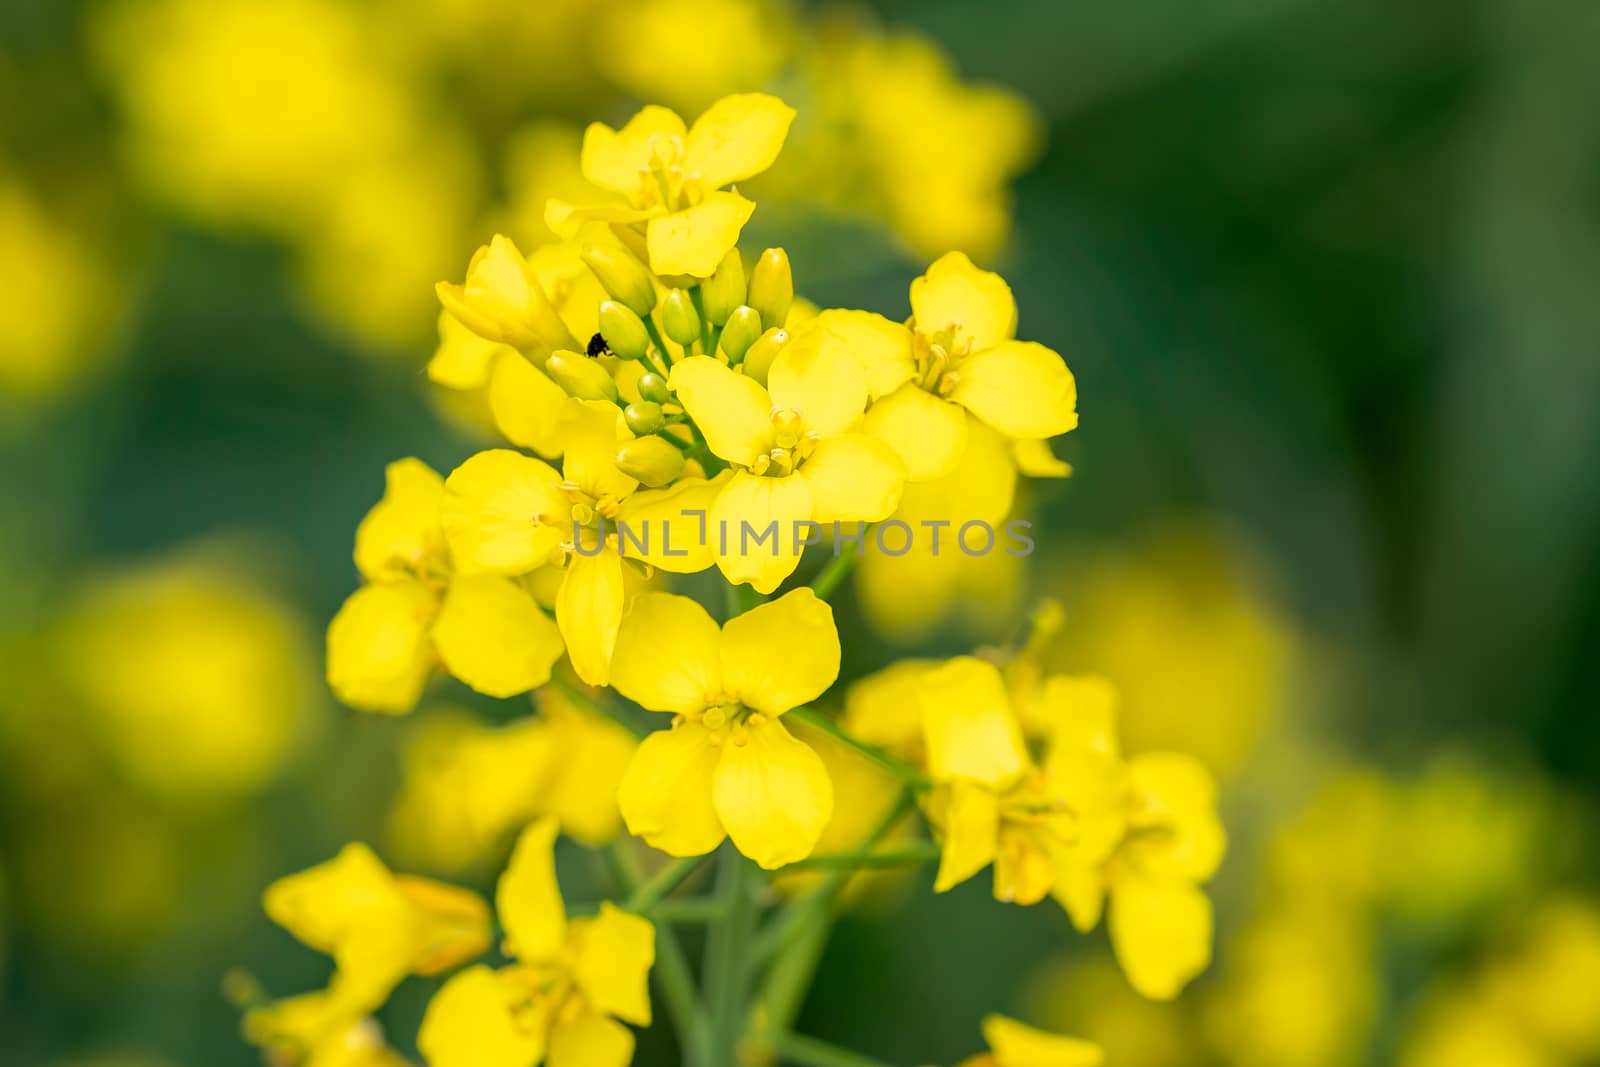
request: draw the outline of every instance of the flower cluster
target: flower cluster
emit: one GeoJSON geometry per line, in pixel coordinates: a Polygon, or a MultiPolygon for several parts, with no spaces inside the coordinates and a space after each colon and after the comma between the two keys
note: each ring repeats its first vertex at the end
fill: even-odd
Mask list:
{"type": "MultiPolygon", "coordinates": [[[[484,391],[494,423],[510,445],[477,452],[444,477],[414,458],[390,465],[385,495],[357,529],[355,561],[364,580],[328,628],[328,681],[347,703],[376,712],[408,713],[439,670],[494,698],[539,690],[540,719],[428,736],[397,817],[425,858],[459,869],[521,830],[495,898],[508,964],[461,969],[432,996],[418,1044],[431,1066],[625,1065],[652,1011],[645,984],[653,975],[687,1057],[711,1067],[768,1055],[838,1063],[791,1029],[816,954],[790,951],[797,937],[819,938],[847,882],[858,870],[938,860],[938,892],[994,863],[998,898],[1028,904],[1053,894],[1085,930],[1109,901],[1111,933],[1134,986],[1152,997],[1172,997],[1209,959],[1210,906],[1199,888],[1220,861],[1223,839],[1207,774],[1183,755],[1119,756],[1108,683],[1043,673],[1035,654],[899,663],[850,687],[842,720],[819,710],[840,678],[842,649],[830,596],[860,556],[867,525],[891,522],[917,487],[937,500],[975,452],[1017,474],[1062,475],[1047,441],[1077,426],[1075,379],[1057,352],[1017,337],[1017,306],[1005,281],[953,252],[911,284],[909,319],[803,302],[783,249],[767,249],[747,264],[736,243],[755,206],[734,187],[775,161],[795,113],[770,95],[724,97],[689,125],[668,109],[649,106],[618,130],[596,122],[583,138],[583,175],[599,190],[586,201],[551,201],[546,218],[563,239],[527,258],[503,235],[475,254],[461,283],[439,284],[445,337],[431,374],[484,391]],[[555,881],[553,850],[559,832],[608,853],[615,895],[569,920],[555,881]],[[710,920],[700,993],[669,924],[678,913],[710,920]],[[668,585],[677,576],[717,571],[726,582],[723,617],[668,585]],[[719,849],[723,871],[711,898],[673,897],[719,849]],[[797,584],[807,547],[832,554],[797,584]],[[670,860],[615,839],[619,825],[670,860]]],[[[269,891],[268,910],[308,944],[333,954],[339,967],[327,992],[315,995],[317,1033],[281,1004],[255,1014],[258,1041],[349,1042],[398,980],[466,963],[487,945],[488,908],[458,891],[393,876],[355,845],[337,860],[269,891]]],[[[1010,1067],[1098,1065],[1099,1049],[996,1016],[983,1025],[992,1050],[970,1062],[1010,1067]]]]}

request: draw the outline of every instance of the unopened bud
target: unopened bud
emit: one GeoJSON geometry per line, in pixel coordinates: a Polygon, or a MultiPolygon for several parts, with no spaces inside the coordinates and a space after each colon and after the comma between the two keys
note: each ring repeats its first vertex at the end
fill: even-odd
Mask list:
{"type": "Polygon", "coordinates": [[[681,289],[673,289],[668,292],[662,304],[662,324],[667,335],[680,345],[689,346],[699,340],[701,333],[701,322],[688,293],[681,289]]]}
{"type": "Polygon", "coordinates": [[[617,453],[616,464],[619,470],[650,488],[659,488],[671,483],[684,470],[685,460],[682,451],[659,435],[639,437],[624,444],[617,453]]]}
{"type": "Polygon", "coordinates": [[[750,306],[739,306],[727,320],[720,338],[719,347],[726,354],[730,365],[737,365],[745,356],[747,351],[762,333],[761,316],[750,306]]]}
{"type": "Polygon", "coordinates": [[[599,322],[600,332],[608,348],[621,359],[636,360],[642,358],[649,347],[650,340],[642,321],[636,313],[624,304],[610,300],[601,303],[599,309],[599,322]]]}
{"type": "Polygon", "coordinates": [[[637,382],[637,389],[641,397],[645,400],[660,404],[670,401],[673,396],[665,378],[653,372],[648,372],[640,376],[637,382]]]}
{"type": "Polygon", "coordinates": [[[586,400],[617,401],[618,393],[616,383],[601,364],[582,355],[570,352],[555,352],[548,358],[545,369],[547,374],[571,396],[586,400]]]}
{"type": "Polygon", "coordinates": [[[788,343],[791,335],[781,327],[768,330],[750,346],[743,361],[743,369],[745,374],[766,386],[768,373],[774,361],[788,343]]]}
{"type": "Polygon", "coordinates": [[[786,252],[780,248],[769,248],[761,255],[750,275],[747,303],[760,314],[762,322],[769,327],[780,327],[785,324],[794,296],[794,288],[791,267],[786,252]]]}
{"type": "Polygon", "coordinates": [[[636,257],[621,248],[606,246],[588,246],[582,253],[582,258],[608,293],[642,317],[651,314],[656,304],[656,288],[650,272],[636,257]]]}
{"type": "Polygon", "coordinates": [[[727,253],[712,276],[704,281],[701,286],[705,315],[708,321],[715,326],[724,326],[737,308],[746,302],[746,278],[741,256],[735,247],[727,253]]]}
{"type": "Polygon", "coordinates": [[[637,403],[629,404],[624,410],[624,416],[629,429],[641,436],[655,433],[665,427],[665,419],[659,402],[642,401],[637,403]]]}

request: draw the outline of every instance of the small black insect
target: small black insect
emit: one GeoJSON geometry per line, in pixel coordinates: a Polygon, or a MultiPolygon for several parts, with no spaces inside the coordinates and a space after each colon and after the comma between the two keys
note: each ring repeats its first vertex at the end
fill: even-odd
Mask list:
{"type": "Polygon", "coordinates": [[[587,347],[587,355],[590,357],[597,357],[609,353],[609,349],[606,342],[601,333],[596,332],[589,341],[587,347]]]}

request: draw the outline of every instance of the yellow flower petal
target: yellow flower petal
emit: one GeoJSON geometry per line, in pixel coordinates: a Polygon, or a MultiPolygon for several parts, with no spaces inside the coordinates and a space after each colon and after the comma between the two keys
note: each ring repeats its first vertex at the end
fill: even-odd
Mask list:
{"type": "Polygon", "coordinates": [[[1011,447],[1014,463],[1022,474],[1036,478],[1066,478],[1072,474],[1072,466],[1054,455],[1047,440],[1034,438],[1013,440],[1011,447]]]}
{"type": "Polygon", "coordinates": [[[803,530],[798,524],[813,519],[813,492],[807,480],[798,476],[768,478],[737,471],[721,490],[711,510],[709,534],[717,542],[719,567],[732,584],[750,583],[761,594],[772,593],[797,567],[804,546],[797,543],[803,530]]]}
{"type": "Polygon", "coordinates": [[[690,177],[698,177],[706,190],[718,189],[767,171],[779,154],[796,111],[777,98],[764,93],[747,93],[727,96],[716,102],[697,119],[688,133],[683,164],[690,177]]]}
{"type": "Polygon", "coordinates": [[[557,597],[556,618],[574,670],[585,683],[592,685],[608,684],[612,655],[624,611],[626,594],[621,558],[608,543],[591,556],[575,553],[571,557],[557,597]]]}
{"type": "Polygon", "coordinates": [[[440,516],[459,573],[523,574],[548,561],[564,539],[571,536],[570,505],[558,487],[563,478],[545,462],[503,448],[477,453],[455,469],[446,480],[440,516]]]}
{"type": "Polygon", "coordinates": [[[730,474],[726,472],[714,479],[684,478],[667,489],[634,492],[622,504],[618,512],[619,533],[620,548],[625,557],[642,560],[663,571],[680,574],[699,573],[716,563],[716,544],[708,528],[710,510],[730,474]]]}
{"type": "Polygon", "coordinates": [[[715,775],[715,809],[739,851],[765,869],[773,869],[809,856],[833,811],[833,788],[823,762],[811,748],[789,734],[778,720],[756,715],[741,728],[736,728],[723,746],[715,775]]]}
{"type": "Polygon", "coordinates": [[[737,193],[722,191],[709,193],[701,203],[671,214],[651,218],[647,225],[646,238],[651,270],[660,275],[687,275],[699,278],[711,277],[724,256],[737,245],[740,233],[753,212],[756,204],[737,193]]]}
{"type": "Polygon", "coordinates": [[[1026,769],[1027,757],[1020,731],[998,668],[991,663],[972,657],[959,657],[927,672],[922,679],[920,703],[926,740],[928,773],[935,781],[968,780],[1001,789],[1016,781],[1026,769]]]}
{"type": "Polygon", "coordinates": [[[944,892],[973,876],[994,861],[999,833],[999,806],[997,794],[986,787],[959,781],[950,785],[941,816],[942,842],[941,859],[934,887],[934,892],[944,892]]]}
{"type": "Polygon", "coordinates": [[[1133,989],[1153,1000],[1173,999],[1189,981],[1203,971],[1211,959],[1212,907],[1204,893],[1187,882],[1154,880],[1133,876],[1119,878],[1112,887],[1109,929],[1114,952],[1133,989]]]}
{"type": "Polygon", "coordinates": [[[993,895],[997,901],[1025,906],[1037,904],[1051,892],[1059,879],[1055,853],[1060,851],[1060,843],[1071,835],[1076,827],[1071,816],[1062,814],[1043,819],[1039,825],[1023,825],[1007,822],[1000,830],[994,868],[993,895]]]}
{"type": "Polygon", "coordinates": [[[959,366],[957,384],[949,397],[1003,433],[1016,438],[1047,438],[1072,430],[1077,424],[1075,379],[1059,355],[1038,343],[1010,341],[975,353],[959,366]]]}
{"type": "Polygon", "coordinates": [[[541,610],[528,593],[511,580],[493,575],[457,579],[452,583],[432,630],[437,652],[451,674],[478,691],[493,697],[509,697],[544,685],[565,647],[556,624],[541,610]]]}
{"type": "Polygon", "coordinates": [[[654,847],[675,856],[703,855],[714,850],[727,835],[713,805],[713,780],[721,749],[711,743],[711,732],[697,723],[685,722],[650,734],[641,742],[619,788],[618,802],[628,830],[654,847]]]}
{"type": "Polygon", "coordinates": [[[1046,679],[1036,695],[1029,701],[1028,726],[1050,739],[1052,748],[1067,747],[1092,751],[1113,757],[1120,755],[1117,722],[1118,695],[1115,684],[1101,675],[1054,675],[1046,679]]]}
{"type": "Polygon", "coordinates": [[[984,1018],[982,1026],[985,1039],[993,1053],[998,1067],[1101,1067],[1105,1060],[1102,1050],[1095,1043],[1042,1031],[997,1014],[992,1014],[984,1018]]]}
{"type": "Polygon", "coordinates": [[[507,866],[497,884],[496,907],[505,935],[505,951],[520,961],[534,963],[555,960],[560,956],[566,933],[566,913],[556,874],[553,848],[560,829],[555,819],[547,816],[530,824],[520,835],[507,866]]]}
{"type": "Polygon", "coordinates": [[[473,256],[463,285],[440,283],[435,290],[446,310],[471,330],[487,340],[508,345],[539,359],[557,348],[572,348],[576,345],[561,318],[533,276],[523,256],[508,238],[498,235],[473,256]]]}
{"type": "Polygon", "coordinates": [[[729,620],[721,631],[721,678],[729,693],[747,706],[775,716],[816,699],[836,681],[840,667],[841,649],[831,607],[808,588],[800,588],[729,620]]]}
{"type": "Polygon", "coordinates": [[[876,398],[888,395],[913,378],[916,372],[912,346],[912,333],[905,325],[871,312],[842,309],[830,309],[820,312],[815,322],[817,328],[827,331],[861,362],[870,396],[876,398]]]}
{"type": "Polygon", "coordinates": [[[563,389],[529,361],[518,355],[496,363],[489,381],[488,403],[497,429],[511,443],[551,458],[558,457],[563,449],[564,414],[570,398],[563,389]]]}
{"type": "Polygon", "coordinates": [[[1051,892],[1053,897],[1066,911],[1074,926],[1079,932],[1088,933],[1099,923],[1105,901],[1105,884],[1103,875],[1099,866],[1089,867],[1070,866],[1059,871],[1057,881],[1051,892]]]}
{"type": "MultiPolygon", "coordinates": [[[[491,918],[488,904],[474,892],[421,877],[397,875],[394,882],[411,908],[412,920],[409,936],[408,968],[411,973],[427,976],[451,970],[484,953],[491,944],[491,918]]],[[[385,936],[393,938],[394,931],[386,931],[385,936]]]]}
{"type": "Polygon", "coordinates": [[[329,685],[339,699],[350,706],[369,711],[397,713],[409,712],[415,705],[432,671],[433,655],[428,638],[428,627],[438,602],[435,595],[417,582],[364,586],[349,597],[329,625],[327,636],[327,674],[329,685]]]}
{"type": "Polygon", "coordinates": [[[375,916],[388,923],[406,912],[406,905],[387,866],[365,844],[353,843],[346,845],[333,859],[275,881],[264,892],[263,905],[266,915],[309,947],[332,955],[340,943],[375,916]]]}
{"type": "Polygon", "coordinates": [[[641,191],[641,170],[650,166],[653,142],[686,135],[683,119],[667,108],[652,105],[642,108],[619,131],[596,121],[586,129],[581,152],[581,168],[585,179],[596,186],[631,197],[641,191]]]}
{"type": "Polygon", "coordinates": [[[723,690],[723,673],[720,655],[721,631],[703,607],[688,597],[656,592],[643,592],[634,599],[622,621],[613,658],[610,684],[621,694],[650,711],[696,713],[710,707],[712,697],[723,690]]]}
{"type": "Polygon", "coordinates": [[[487,383],[495,363],[503,355],[516,353],[514,348],[480,337],[447,311],[441,311],[438,320],[439,343],[425,370],[430,380],[447,388],[464,390],[481,388],[487,383]]]}
{"type": "Polygon", "coordinates": [[[922,758],[924,739],[920,706],[920,694],[925,674],[938,665],[934,660],[905,659],[852,683],[846,692],[844,725],[853,736],[919,762],[922,758]]]}
{"type": "Polygon", "coordinates": [[[934,262],[923,276],[912,282],[910,293],[916,331],[928,335],[954,328],[956,345],[969,341],[974,352],[1012,339],[1016,326],[1016,304],[1009,287],[999,275],[978,269],[964,253],[950,252],[934,262]]]}
{"type": "Polygon", "coordinates": [[[634,1036],[625,1026],[601,1015],[586,1012],[571,1020],[558,1023],[551,1032],[547,1067],[628,1067],[632,1060],[635,1044],[634,1036]]]}
{"type": "Polygon", "coordinates": [[[760,384],[708,356],[692,356],[673,366],[669,383],[685,410],[701,429],[712,452],[731,463],[748,466],[773,446],[772,399],[760,384]]]}
{"type": "Polygon", "coordinates": [[[1138,864],[1146,873],[1200,882],[1210,878],[1220,864],[1226,849],[1226,834],[1216,811],[1216,786],[1208,770],[1193,757],[1177,753],[1146,753],[1129,760],[1127,770],[1130,785],[1140,809],[1136,824],[1161,830],[1149,839],[1129,844],[1138,864]]]}
{"type": "Polygon", "coordinates": [[[565,479],[579,486],[584,492],[597,499],[612,497],[620,500],[632,492],[639,483],[617,468],[616,457],[620,444],[631,437],[619,408],[611,402],[568,399],[563,426],[565,449],[562,472],[565,479]]]}
{"type": "Polygon", "coordinates": [[[460,972],[445,983],[430,1001],[419,1031],[418,1046],[429,1067],[534,1067],[544,1056],[545,1044],[543,1027],[524,1027],[512,1012],[510,995],[494,972],[479,964],[460,972]]]}
{"type": "Polygon", "coordinates": [[[621,910],[609,902],[603,902],[596,917],[573,921],[570,940],[574,955],[573,978],[592,1008],[604,1014],[614,1016],[639,1026],[649,1026],[652,1021],[647,977],[655,960],[655,930],[648,919],[621,910]]]}
{"type": "Polygon", "coordinates": [[[385,495],[363,519],[356,531],[354,558],[361,573],[372,582],[413,574],[426,557],[443,557],[446,547],[439,517],[444,482],[440,475],[418,459],[408,458],[390,463],[385,469],[385,495]]]}
{"type": "Polygon", "coordinates": [[[954,469],[966,447],[967,419],[965,411],[958,405],[933,395],[914,383],[907,383],[891,394],[876,401],[867,411],[863,425],[864,431],[890,445],[905,465],[907,479],[922,482],[942,477],[954,469]]]}
{"type": "Polygon", "coordinates": [[[830,332],[814,325],[801,330],[776,358],[768,373],[768,391],[774,406],[799,412],[806,432],[827,437],[844,431],[859,422],[868,398],[866,374],[858,357],[830,332]]]}
{"type": "Polygon", "coordinates": [[[890,517],[899,506],[905,483],[905,467],[890,445],[866,433],[844,433],[822,439],[797,472],[809,485],[813,502],[811,518],[818,523],[845,522],[874,522],[890,517]]]}

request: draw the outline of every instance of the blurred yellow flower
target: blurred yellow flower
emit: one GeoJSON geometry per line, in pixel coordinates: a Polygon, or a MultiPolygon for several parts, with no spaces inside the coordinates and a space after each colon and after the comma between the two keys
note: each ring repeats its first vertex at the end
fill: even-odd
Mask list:
{"type": "Polygon", "coordinates": [[[316,709],[315,670],[301,621],[291,608],[220,561],[191,554],[113,574],[94,583],[66,611],[55,634],[55,658],[119,768],[133,783],[147,790],[184,796],[246,794],[264,787],[289,761],[311,727],[316,709]]]}
{"type": "Polygon", "coordinates": [[[554,818],[544,818],[526,828],[497,887],[496,906],[505,936],[504,951],[514,962],[498,971],[479,964],[454,975],[432,998],[422,1023],[418,1044],[430,1067],[530,1067],[548,1058],[552,1064],[623,1067],[632,1060],[634,1035],[617,1020],[647,1027],[652,1020],[647,980],[655,955],[655,931],[649,921],[604,902],[595,917],[569,920],[556,879],[553,846],[559,828],[554,818]]]}
{"type": "Polygon", "coordinates": [[[685,597],[647,592],[635,600],[619,632],[612,682],[617,691],[649,710],[673,714],[673,726],[645,737],[621,783],[619,801],[629,831],[671,855],[690,856],[712,852],[727,835],[744,854],[770,870],[810,855],[834,809],[833,786],[822,761],[810,747],[794,738],[778,720],[786,712],[820,696],[837,678],[841,652],[830,607],[803,587],[738,616],[719,628],[702,607],[685,597]]]}
{"type": "Polygon", "coordinates": [[[699,111],[727,93],[768,84],[787,56],[792,32],[787,5],[779,0],[619,0],[600,6],[594,62],[607,77],[638,98],[660,100],[687,111],[699,111]],[[693,63],[661,62],[661,56],[696,56],[693,63]]]}
{"type": "Polygon", "coordinates": [[[500,842],[540,814],[553,814],[574,838],[593,847],[613,839],[622,824],[616,800],[617,786],[637,745],[631,734],[613,722],[577,707],[550,688],[539,692],[541,714],[500,727],[485,726],[468,713],[451,711],[427,716],[408,745],[405,787],[390,817],[390,832],[401,852],[418,864],[455,871],[481,860],[500,842]]]}
{"type": "Polygon", "coordinates": [[[0,304],[0,398],[38,398],[61,392],[90,368],[116,300],[104,249],[91,249],[84,235],[46,209],[0,162],[0,282],[8,296],[0,304]]]}

